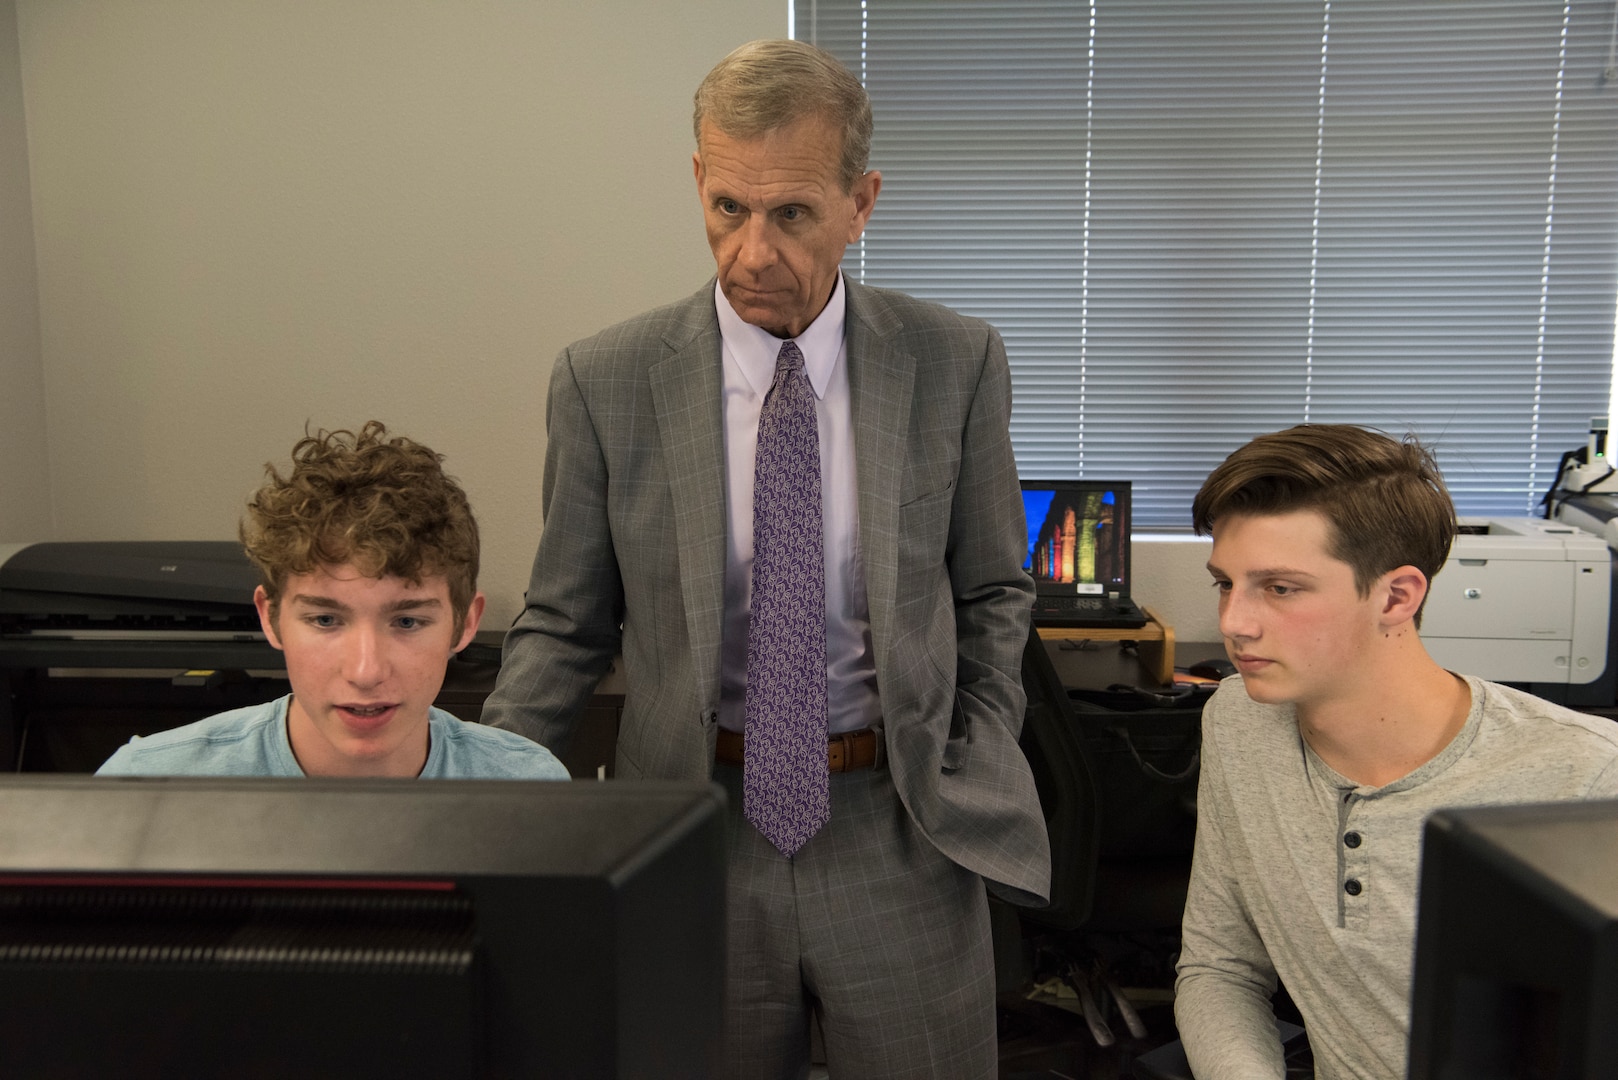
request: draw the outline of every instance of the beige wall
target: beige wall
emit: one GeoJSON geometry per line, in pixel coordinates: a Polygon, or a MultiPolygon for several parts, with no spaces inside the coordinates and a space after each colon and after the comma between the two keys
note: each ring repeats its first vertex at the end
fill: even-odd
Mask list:
{"type": "Polygon", "coordinates": [[[33,224],[31,208],[24,104],[14,0],[0,0],[0,543],[47,539],[52,535],[44,385],[40,346],[33,224]]]}
{"type": "MultiPolygon", "coordinates": [[[[228,539],[266,460],[282,461],[306,422],[331,428],[378,418],[440,450],[468,489],[484,530],[488,628],[503,626],[516,613],[539,532],[544,398],[553,355],[569,341],[650,306],[688,295],[711,273],[690,171],[689,97],[701,75],[737,42],[785,32],[783,0],[605,0],[583,5],[550,0],[275,0],[0,0],[0,394],[0,539],[228,539]],[[21,162],[23,99],[34,211],[21,162]]],[[[1214,637],[1205,545],[1143,541],[1135,548],[1142,598],[1175,622],[1183,641],[1214,637]]]]}
{"type": "MultiPolygon", "coordinates": [[[[484,577],[494,627],[515,615],[538,533],[545,391],[553,354],[569,341],[652,305],[687,296],[711,274],[690,167],[690,96],[702,74],[736,43],[786,30],[781,0],[601,0],[583,5],[552,0],[342,0],[15,0],[31,173],[43,387],[31,405],[12,396],[38,362],[6,369],[2,423],[47,416],[57,539],[228,538],[265,461],[283,459],[305,424],[348,427],[376,417],[440,450],[468,489],[487,536],[484,577]]],[[[6,96],[8,28],[0,38],[0,206],[16,206],[7,165],[15,121],[6,96]]],[[[0,255],[6,306],[19,296],[28,315],[31,259],[0,255]]],[[[0,243],[21,225],[0,219],[0,243]]]]}

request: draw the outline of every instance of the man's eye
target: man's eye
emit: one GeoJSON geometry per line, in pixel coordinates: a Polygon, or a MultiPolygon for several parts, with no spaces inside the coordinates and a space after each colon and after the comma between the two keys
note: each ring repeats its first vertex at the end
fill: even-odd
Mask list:
{"type": "Polygon", "coordinates": [[[797,221],[802,219],[805,215],[804,211],[801,207],[793,206],[783,207],[779,212],[781,217],[787,221],[797,221]]]}
{"type": "Polygon", "coordinates": [[[413,630],[418,628],[422,625],[422,621],[418,618],[413,616],[401,616],[396,620],[396,624],[402,629],[407,630],[413,630]]]}
{"type": "Polygon", "coordinates": [[[1227,592],[1231,590],[1231,582],[1224,580],[1215,580],[1212,584],[1218,591],[1227,592]]]}
{"type": "Polygon", "coordinates": [[[739,210],[739,204],[733,200],[723,199],[718,201],[717,207],[721,213],[728,215],[735,215],[739,210]]]}
{"type": "Polygon", "coordinates": [[[337,619],[335,615],[329,614],[316,614],[309,617],[309,622],[318,628],[334,628],[337,624],[337,619]]]}
{"type": "Polygon", "coordinates": [[[1282,584],[1275,584],[1270,587],[1272,592],[1276,595],[1283,596],[1293,593],[1293,587],[1282,584]]]}

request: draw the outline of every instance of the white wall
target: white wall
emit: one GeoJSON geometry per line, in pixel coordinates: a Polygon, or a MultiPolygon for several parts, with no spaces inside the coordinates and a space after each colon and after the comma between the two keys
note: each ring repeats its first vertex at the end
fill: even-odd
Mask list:
{"type": "Polygon", "coordinates": [[[45,539],[52,535],[44,380],[40,346],[33,224],[31,208],[25,114],[14,0],[0,0],[0,543],[45,539]]]}
{"type": "MultiPolygon", "coordinates": [[[[1178,643],[1218,643],[1217,594],[1205,566],[1211,552],[1211,539],[1186,535],[1149,535],[1136,537],[1132,546],[1132,574],[1137,602],[1150,608],[1172,627],[1178,643]]],[[[1177,650],[1176,657],[1181,666],[1218,654],[1218,649],[1177,650]]]]}
{"type": "MultiPolygon", "coordinates": [[[[786,31],[781,0],[594,0],[418,0],[0,0],[0,352],[6,356],[0,432],[35,425],[1,444],[48,438],[56,539],[229,538],[266,461],[282,461],[305,426],[354,426],[375,417],[439,450],[468,490],[483,528],[491,629],[515,615],[539,530],[544,398],[553,356],[562,345],[640,310],[690,294],[712,274],[690,167],[690,98],[700,77],[737,43],[786,31]],[[38,271],[38,345],[27,348],[33,260],[16,254],[18,192],[15,52],[7,45],[15,2],[38,271]]],[[[48,526],[45,495],[15,496],[5,487],[0,502],[30,511],[0,538],[39,539],[48,526]]],[[[7,486],[31,472],[6,459],[0,469],[7,486]]]]}

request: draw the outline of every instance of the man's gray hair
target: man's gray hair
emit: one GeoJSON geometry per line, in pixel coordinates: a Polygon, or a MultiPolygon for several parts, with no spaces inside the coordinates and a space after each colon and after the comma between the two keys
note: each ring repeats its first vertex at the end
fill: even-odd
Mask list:
{"type": "Polygon", "coordinates": [[[867,171],[873,120],[869,98],[859,80],[830,53],[803,42],[782,39],[753,41],[734,50],[707,75],[695,93],[693,126],[700,152],[704,122],[733,139],[754,139],[805,118],[821,117],[843,133],[839,174],[845,192],[867,171]]]}

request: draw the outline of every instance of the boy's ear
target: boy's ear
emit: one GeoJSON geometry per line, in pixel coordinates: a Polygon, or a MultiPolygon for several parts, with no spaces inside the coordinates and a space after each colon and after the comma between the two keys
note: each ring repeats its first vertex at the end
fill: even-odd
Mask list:
{"type": "Polygon", "coordinates": [[[1385,624],[1390,626],[1413,620],[1428,594],[1428,578],[1422,571],[1412,565],[1403,565],[1384,574],[1378,583],[1384,597],[1381,614],[1385,624]]]}
{"type": "Polygon", "coordinates": [[[277,612],[264,587],[260,585],[255,588],[254,601],[263,630],[269,643],[278,650],[282,650],[283,646],[279,639],[276,623],[277,612]]]}
{"type": "Polygon", "coordinates": [[[477,631],[486,603],[485,596],[480,590],[473,597],[465,616],[460,636],[458,640],[452,649],[452,653],[458,653],[471,643],[477,631]]]}

